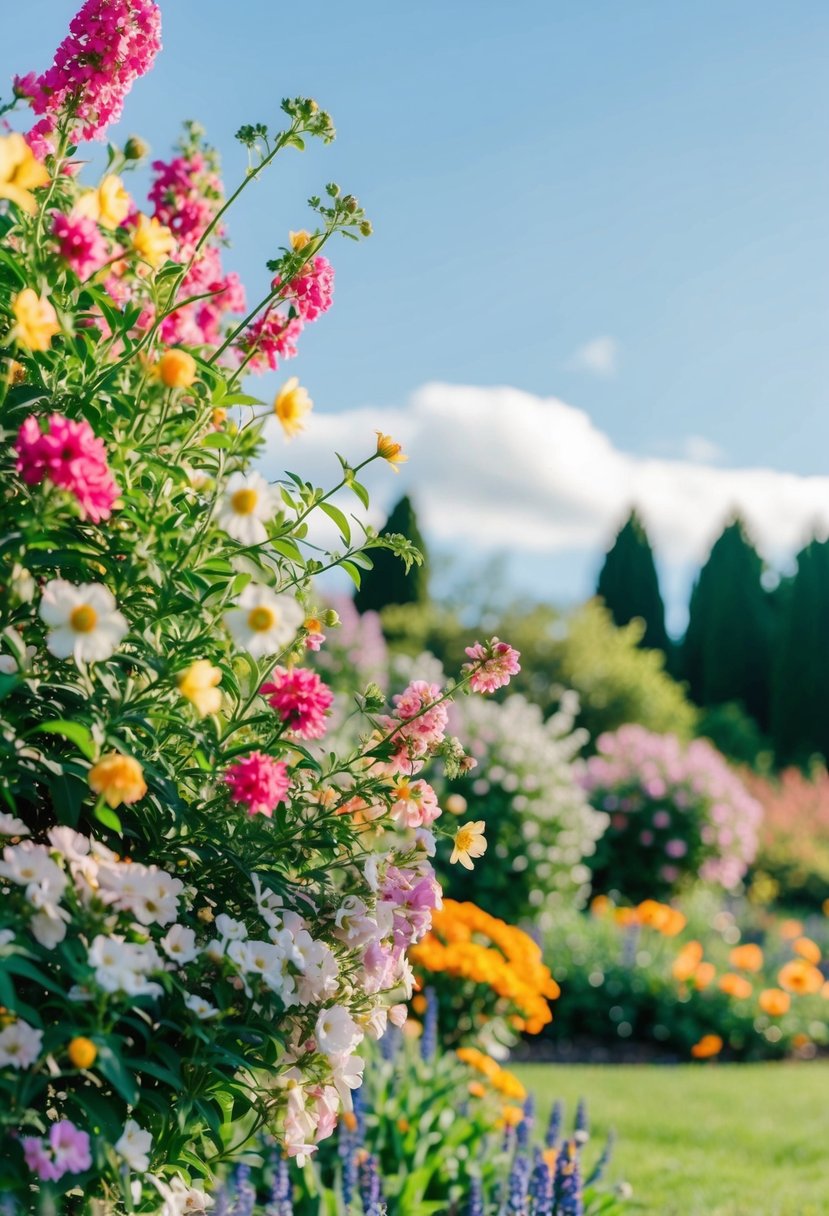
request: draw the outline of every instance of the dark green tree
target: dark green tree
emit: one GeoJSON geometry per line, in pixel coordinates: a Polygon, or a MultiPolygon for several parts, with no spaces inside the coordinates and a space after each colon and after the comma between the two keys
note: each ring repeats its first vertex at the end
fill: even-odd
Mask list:
{"type": "Polygon", "coordinates": [[[740,518],[736,516],[726,527],[713,546],[692,591],[688,627],[682,650],[682,674],[696,703],[707,708],[732,702],[742,705],[764,731],[769,727],[774,614],[768,594],[762,585],[763,561],[754,547],[740,518]]]}
{"type": "Polygon", "coordinates": [[[829,541],[813,539],[798,555],[796,574],[787,587],[781,602],[781,635],[774,675],[772,710],[772,735],[778,763],[804,763],[817,752],[829,759],[829,598],[829,541]]]}
{"type": "Polygon", "coordinates": [[[618,533],[613,544],[607,554],[597,582],[597,595],[602,598],[615,624],[621,628],[637,618],[644,622],[645,628],[640,644],[645,648],[669,651],[669,641],[665,624],[665,613],[652,548],[644,525],[634,508],[618,533]]]}
{"type": "Polygon", "coordinates": [[[355,605],[360,612],[382,610],[385,606],[427,602],[429,597],[429,576],[428,559],[424,540],[419,528],[415,511],[410,498],[405,495],[394,505],[380,536],[401,535],[414,544],[424,558],[422,565],[412,564],[407,572],[404,563],[398,556],[388,550],[378,548],[370,551],[374,569],[363,571],[361,584],[354,597],[355,605]]]}

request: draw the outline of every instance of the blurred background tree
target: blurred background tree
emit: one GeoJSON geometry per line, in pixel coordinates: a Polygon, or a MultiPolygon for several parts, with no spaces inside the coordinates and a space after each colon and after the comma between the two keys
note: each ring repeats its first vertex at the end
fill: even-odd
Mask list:
{"type": "Polygon", "coordinates": [[[643,648],[662,650],[667,654],[671,646],[665,624],[665,612],[651,545],[645,527],[634,508],[619,531],[605,558],[597,583],[597,594],[604,602],[615,624],[622,627],[639,618],[645,623],[639,643],[643,648]]]}

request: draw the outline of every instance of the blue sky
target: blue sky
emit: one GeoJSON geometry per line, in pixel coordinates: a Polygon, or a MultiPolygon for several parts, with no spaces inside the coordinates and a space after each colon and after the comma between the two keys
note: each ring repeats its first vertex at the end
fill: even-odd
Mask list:
{"type": "MultiPolygon", "coordinates": [[[[140,133],[163,156],[184,117],[198,117],[223,154],[228,183],[244,161],[231,136],[242,121],[278,121],[278,101],[285,94],[310,93],[332,112],[340,135],[332,148],[291,156],[251,194],[231,226],[233,264],[253,289],[265,281],[263,262],[304,219],[303,200],[331,177],[359,195],[375,223],[376,235],[359,248],[342,241],[333,254],[338,273],[336,309],[305,334],[300,357],[288,369],[306,382],[320,410],[353,411],[365,406],[401,409],[424,383],[513,387],[540,398],[557,397],[584,412],[617,451],[638,456],[817,475],[829,466],[827,163],[829,8],[822,0],[705,2],[519,0],[511,5],[475,0],[442,3],[279,6],[264,1],[172,0],[162,4],[165,50],[150,78],[136,84],[119,134],[140,133]]],[[[30,0],[4,14],[3,74],[45,67],[76,6],[71,0],[30,0]]],[[[543,592],[579,592],[596,546],[564,545],[535,553],[543,592]]]]}

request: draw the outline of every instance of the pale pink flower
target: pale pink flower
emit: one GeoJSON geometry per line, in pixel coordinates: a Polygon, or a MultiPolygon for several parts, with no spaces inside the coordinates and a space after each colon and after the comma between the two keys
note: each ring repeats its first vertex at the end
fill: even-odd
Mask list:
{"type": "Polygon", "coordinates": [[[473,691],[486,694],[491,693],[509,684],[511,676],[520,673],[519,652],[508,644],[495,637],[485,644],[477,642],[472,646],[466,648],[465,653],[473,661],[463,666],[462,671],[470,674],[469,685],[473,691]]]}
{"type": "Polygon", "coordinates": [[[52,1124],[47,1140],[36,1137],[27,1137],[22,1140],[25,1160],[29,1168],[45,1181],[57,1181],[67,1173],[80,1173],[92,1166],[89,1134],[78,1128],[70,1121],[64,1119],[52,1124]]]}

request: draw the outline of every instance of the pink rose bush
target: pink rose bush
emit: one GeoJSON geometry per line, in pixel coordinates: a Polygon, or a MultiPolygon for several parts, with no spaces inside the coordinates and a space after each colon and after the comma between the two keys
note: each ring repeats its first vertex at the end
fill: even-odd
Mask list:
{"type": "Polygon", "coordinates": [[[705,738],[685,745],[673,735],[657,735],[638,725],[627,725],[612,734],[603,734],[597,741],[597,754],[585,762],[582,783],[594,806],[609,815],[609,826],[591,861],[595,891],[615,891],[629,899],[660,898],[673,892],[686,878],[697,877],[730,890],[738,884],[756,854],[762,809],[721,755],[705,738]]]}
{"type": "MultiPolygon", "coordinates": [[[[292,233],[269,268],[268,292],[248,310],[239,279],[222,267],[227,205],[216,158],[192,124],[172,159],[155,161],[147,204],[133,197],[126,178],[141,152],[135,141],[114,156],[100,181],[84,184],[74,141],[104,137],[132,83],[149,69],[160,46],[160,14],[153,0],[87,0],[46,72],[17,81],[18,109],[28,101],[38,121],[24,133],[0,134],[16,181],[1,182],[5,257],[0,266],[0,507],[4,523],[0,565],[0,1002],[0,1190],[4,1212],[50,1210],[181,1213],[205,1208],[215,1176],[266,1131],[284,1153],[304,1161],[333,1130],[362,1078],[360,1044],[400,1022],[413,985],[406,951],[426,933],[441,899],[430,856],[449,849],[432,771],[458,772],[466,760],[461,743],[447,733],[448,706],[455,690],[499,688],[517,668],[517,656],[497,641],[476,646],[457,682],[413,680],[391,704],[371,685],[359,698],[358,727],[343,747],[330,737],[339,693],[308,665],[337,634],[337,613],[320,605],[314,579],[321,569],[341,564],[355,576],[371,547],[390,546],[408,563],[420,559],[409,543],[350,523],[331,497],[367,501],[362,477],[387,460],[375,443],[326,491],[262,463],[265,441],[311,408],[295,384],[272,405],[241,390],[241,374],[288,356],[303,330],[332,306],[333,267],[321,249],[336,235],[367,236],[371,229],[356,199],[333,185],[311,203],[310,230],[292,233]],[[340,549],[324,554],[308,540],[308,517],[321,511],[342,525],[340,549]]],[[[244,126],[237,195],[283,152],[334,138],[331,118],[303,98],[283,102],[284,129],[244,126]]]]}

